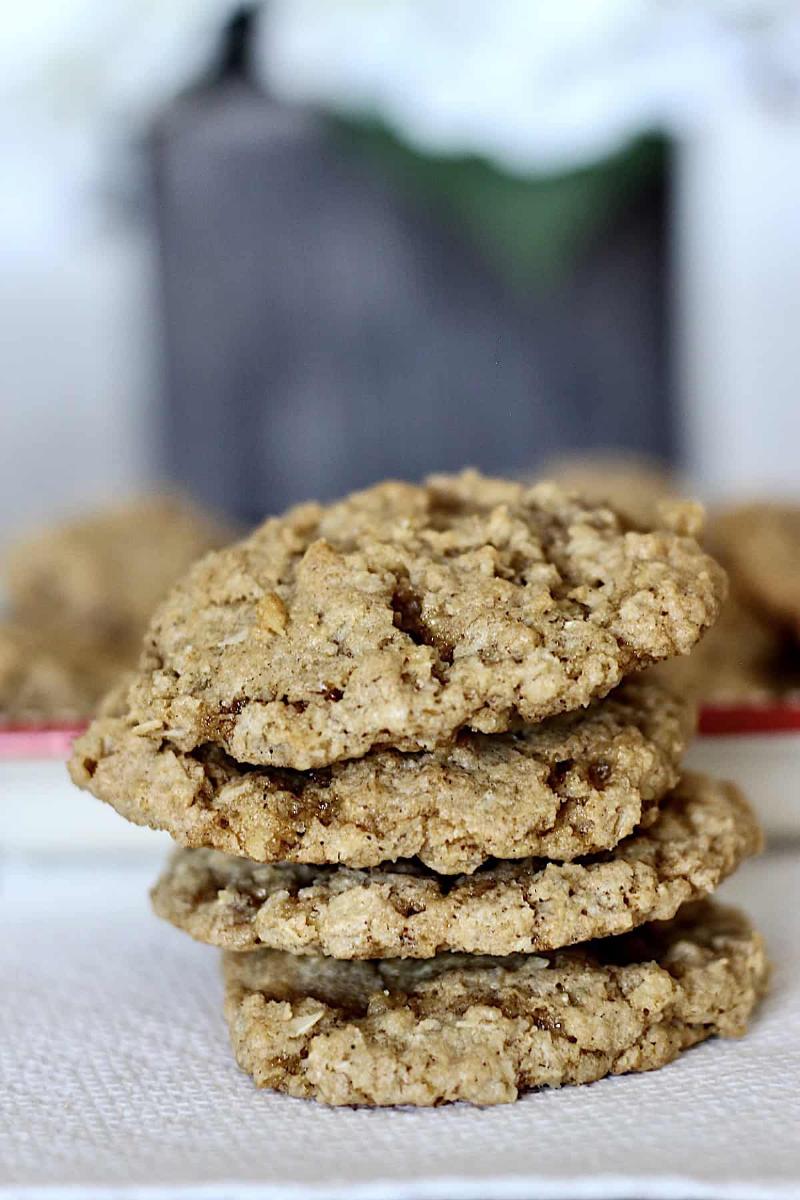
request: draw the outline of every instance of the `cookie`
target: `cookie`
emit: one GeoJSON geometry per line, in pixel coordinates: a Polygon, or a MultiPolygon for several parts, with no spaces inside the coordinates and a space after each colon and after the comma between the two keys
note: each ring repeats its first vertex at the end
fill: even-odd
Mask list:
{"type": "Polygon", "coordinates": [[[628,931],[645,922],[672,918],[682,904],[710,893],[746,857],[761,849],[760,829],[752,811],[735,786],[689,773],[661,806],[657,821],[646,831],[630,836],[611,852],[572,863],[556,864],[534,859],[493,863],[466,877],[440,876],[411,861],[362,872],[343,867],[269,866],[207,850],[178,850],[151,894],[156,913],[199,940],[233,950],[248,951],[262,945],[279,950],[352,958],[431,957],[444,951],[499,955],[552,949],[628,931]]]}
{"type": "Polygon", "coordinates": [[[231,540],[233,533],[182,499],[155,494],[45,530],[10,549],[4,571],[10,604],[21,619],[42,629],[111,643],[134,666],[148,619],[171,586],[200,555],[231,540]]]}
{"type": "Polygon", "coordinates": [[[181,845],[212,848],[263,862],[340,863],[363,868],[415,856],[432,869],[445,873],[471,872],[490,856],[505,858],[533,855],[565,860],[613,846],[641,823],[654,819],[656,803],[677,781],[682,753],[694,726],[694,707],[644,677],[632,680],[586,710],[496,736],[462,734],[448,750],[406,756],[392,750],[375,751],[363,758],[305,774],[274,768],[244,768],[213,746],[183,754],[121,718],[99,719],[75,744],[70,770],[73,779],[133,822],[167,830],[181,845]]]}
{"type": "Polygon", "coordinates": [[[710,533],[733,578],[752,605],[767,617],[790,630],[795,637],[800,636],[800,505],[795,505],[763,502],[734,508],[716,515],[710,533]]]}
{"type": "Polygon", "coordinates": [[[130,692],[132,717],[154,738],[185,752],[214,742],[239,762],[311,770],[385,746],[413,752],[446,744],[464,725],[483,733],[499,733],[521,719],[531,723],[584,705],[610,691],[625,674],[675,654],[687,653],[717,614],[725,589],[724,572],[690,538],[665,529],[629,532],[610,509],[589,507],[552,485],[530,486],[468,474],[435,478],[423,486],[386,482],[325,508],[311,503],[267,522],[247,539],[202,561],[159,608],[148,633],[142,677],[130,692]]]}
{"type": "Polygon", "coordinates": [[[488,958],[444,954],[428,960],[379,960],[355,962],[269,950],[225,955],[226,992],[225,1009],[236,1059],[257,1085],[336,1105],[433,1105],[460,1099],[484,1106],[513,1101],[520,1092],[539,1087],[592,1082],[606,1075],[651,1070],[672,1061],[683,1050],[714,1035],[740,1036],[767,982],[768,968],[761,939],[740,914],[707,901],[685,907],[673,922],[645,927],[636,933],[547,954],[488,958]]]}
{"type": "Polygon", "coordinates": [[[598,451],[594,453],[567,455],[547,461],[539,474],[541,478],[553,480],[566,490],[577,493],[592,506],[609,505],[633,527],[651,528],[658,523],[661,505],[674,503],[680,499],[676,480],[663,463],[640,455],[598,451]]]}
{"type": "Polygon", "coordinates": [[[126,665],[107,647],[69,636],[53,637],[18,622],[0,623],[0,722],[60,722],[84,719],[95,711],[103,695],[126,665]]]}
{"type": "Polygon", "coordinates": [[[792,679],[792,672],[781,662],[783,645],[779,631],[749,606],[740,595],[737,587],[732,586],[717,623],[688,656],[670,660],[653,669],[665,682],[706,704],[762,703],[779,697],[800,686],[800,671],[792,679]]]}

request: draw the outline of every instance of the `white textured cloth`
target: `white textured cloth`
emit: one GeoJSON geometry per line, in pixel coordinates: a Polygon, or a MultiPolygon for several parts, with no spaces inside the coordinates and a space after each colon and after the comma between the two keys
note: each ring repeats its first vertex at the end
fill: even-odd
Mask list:
{"type": "Polygon", "coordinates": [[[541,1197],[789,1197],[800,1188],[800,856],[787,852],[747,865],[724,892],[749,910],[767,938],[776,969],[773,989],[745,1040],[708,1042],[661,1071],[600,1081],[592,1086],[531,1094],[512,1106],[481,1111],[461,1104],[435,1110],[334,1110],[256,1090],[233,1062],[222,1017],[218,954],[157,921],[150,913],[145,892],[159,862],[128,857],[99,866],[96,858],[0,861],[0,1197],[173,1197],[236,1200],[240,1197],[444,1198],[541,1197]]]}

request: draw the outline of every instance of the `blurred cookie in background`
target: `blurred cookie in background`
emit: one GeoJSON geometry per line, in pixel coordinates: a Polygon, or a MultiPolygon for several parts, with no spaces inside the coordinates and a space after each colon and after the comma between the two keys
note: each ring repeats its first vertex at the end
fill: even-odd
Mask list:
{"type": "Polygon", "coordinates": [[[681,500],[681,491],[674,475],[665,464],[645,456],[610,451],[587,454],[566,455],[548,461],[537,475],[542,478],[552,479],[568,490],[576,492],[592,505],[607,504],[632,525],[650,528],[658,524],[661,507],[666,503],[681,500]]]}
{"type": "Polygon", "coordinates": [[[789,693],[800,684],[800,671],[794,686],[790,649],[775,629],[747,605],[733,584],[717,623],[687,657],[674,659],[656,669],[660,678],[706,704],[761,704],[781,698],[789,693]]]}
{"type": "Polygon", "coordinates": [[[715,515],[709,531],[717,552],[724,562],[731,578],[753,608],[777,629],[783,629],[791,640],[800,642],[800,504],[765,502],[754,502],[722,510],[715,515]]]}
{"type": "MultiPolygon", "coordinates": [[[[775,702],[800,695],[800,505],[756,502],[711,510],[701,530],[702,512],[697,505],[697,524],[692,530],[729,574],[729,594],[718,620],[687,657],[674,659],[655,670],[661,678],[707,704],[742,704],[775,702]]],[[[644,457],[609,452],[565,457],[547,463],[541,474],[554,479],[593,503],[607,503],[637,528],[670,519],[682,504],[680,480],[661,463],[644,457]]]]}
{"type": "Polygon", "coordinates": [[[744,505],[721,507],[709,513],[705,543],[729,574],[729,594],[718,623],[688,659],[693,690],[711,703],[738,703],[778,701],[800,697],[800,505],[755,502],[744,505]]]}
{"type": "Polygon", "coordinates": [[[9,621],[0,625],[0,721],[29,723],[77,721],[91,713],[104,693],[113,685],[128,664],[108,647],[91,640],[65,635],[41,634],[31,626],[9,621]]]}
{"type": "Polygon", "coordinates": [[[66,522],[20,540],[8,553],[3,574],[12,611],[38,628],[56,627],[123,644],[130,642],[138,646],[151,613],[170,587],[206,551],[220,547],[233,538],[235,532],[182,497],[170,495],[150,495],[66,522]]]}
{"type": "Polygon", "coordinates": [[[141,640],[150,615],[172,585],[206,551],[221,547],[235,536],[235,531],[183,498],[172,495],[151,495],[77,518],[19,540],[8,553],[1,572],[8,605],[7,620],[0,625],[0,720],[31,722],[75,720],[91,715],[106,692],[137,661],[141,640]]]}

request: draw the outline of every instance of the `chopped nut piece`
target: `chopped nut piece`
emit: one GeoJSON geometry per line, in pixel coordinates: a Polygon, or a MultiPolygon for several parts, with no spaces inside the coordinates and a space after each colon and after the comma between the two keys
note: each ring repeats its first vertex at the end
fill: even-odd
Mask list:
{"type": "Polygon", "coordinates": [[[258,604],[257,613],[258,623],[261,629],[274,634],[281,634],[285,631],[288,621],[288,614],[285,604],[276,592],[268,592],[258,604]]]}

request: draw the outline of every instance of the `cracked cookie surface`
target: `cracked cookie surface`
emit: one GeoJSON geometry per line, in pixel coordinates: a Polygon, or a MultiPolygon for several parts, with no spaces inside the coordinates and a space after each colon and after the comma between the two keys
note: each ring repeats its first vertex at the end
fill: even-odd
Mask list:
{"type": "Polygon", "coordinates": [[[267,522],[245,540],[205,559],[176,587],[151,621],[140,677],[129,696],[133,719],[182,752],[214,742],[239,762],[307,770],[363,755],[378,745],[413,752],[446,744],[462,726],[489,734],[585,705],[614,688],[625,674],[674,655],[687,653],[716,616],[725,590],[724,572],[691,538],[666,529],[631,531],[609,508],[592,508],[548,483],[531,487],[469,473],[431,479],[424,486],[386,482],[327,507],[309,503],[267,522]]]}
{"type": "Polygon", "coordinates": [[[178,850],[151,894],[155,913],[202,941],[240,952],[263,946],[291,952],[325,954],[340,958],[431,957],[443,951],[500,955],[553,949],[628,931],[647,921],[670,919],[682,904],[709,894],[746,857],[761,849],[761,832],[752,810],[734,785],[689,773],[661,805],[658,818],[648,830],[631,836],[607,854],[562,865],[534,859],[494,863],[469,876],[439,876],[412,862],[359,871],[341,867],[269,866],[207,850],[178,850]]]}
{"type": "Polygon", "coordinates": [[[636,933],[547,954],[491,958],[444,954],[429,960],[344,961],[269,950],[225,955],[226,992],[225,1009],[237,1062],[260,1085],[329,1104],[430,1105],[459,1100],[488,1105],[513,1101],[520,1092],[538,1087],[592,1082],[606,1075],[654,1069],[671,1061],[683,1050],[715,1034],[739,1036],[767,982],[768,968],[761,939],[739,913],[705,901],[686,906],[674,921],[644,927],[636,933]]]}
{"type": "Polygon", "coordinates": [[[448,750],[404,755],[388,749],[320,771],[301,773],[271,768],[245,769],[213,746],[188,754],[139,733],[128,717],[99,718],[75,744],[70,769],[73,780],[135,822],[166,830],[183,846],[212,848],[262,862],[338,863],[363,868],[402,858],[416,858],[441,873],[472,872],[488,857],[511,858],[531,855],[566,860],[614,846],[635,828],[654,819],[658,800],[678,781],[680,758],[694,726],[694,707],[645,677],[637,677],[587,709],[496,736],[463,733],[448,750]]]}

